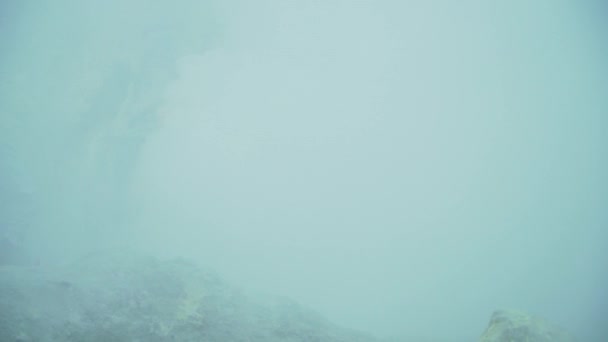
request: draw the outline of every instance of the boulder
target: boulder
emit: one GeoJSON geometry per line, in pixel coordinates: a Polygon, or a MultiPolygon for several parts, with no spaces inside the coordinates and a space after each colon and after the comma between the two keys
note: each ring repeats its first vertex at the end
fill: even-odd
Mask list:
{"type": "Polygon", "coordinates": [[[533,316],[523,312],[511,310],[498,310],[493,313],[491,319],[487,328],[481,337],[479,342],[572,342],[576,341],[574,338],[562,329],[538,317],[533,316]]]}

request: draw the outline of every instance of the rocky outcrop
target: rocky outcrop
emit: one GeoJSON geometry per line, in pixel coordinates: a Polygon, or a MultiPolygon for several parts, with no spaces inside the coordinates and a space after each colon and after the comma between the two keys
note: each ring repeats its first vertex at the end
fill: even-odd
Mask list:
{"type": "Polygon", "coordinates": [[[479,342],[572,342],[576,341],[574,338],[560,328],[553,325],[540,318],[532,316],[523,312],[508,310],[500,310],[494,312],[487,328],[481,337],[479,342]]]}
{"type": "Polygon", "coordinates": [[[152,258],[136,257],[125,254],[91,256],[71,266],[53,270],[36,267],[0,266],[0,341],[7,341],[177,341],[336,341],[375,341],[372,337],[335,326],[319,315],[287,299],[276,298],[253,300],[221,281],[217,276],[185,261],[162,261],[152,258]]]}

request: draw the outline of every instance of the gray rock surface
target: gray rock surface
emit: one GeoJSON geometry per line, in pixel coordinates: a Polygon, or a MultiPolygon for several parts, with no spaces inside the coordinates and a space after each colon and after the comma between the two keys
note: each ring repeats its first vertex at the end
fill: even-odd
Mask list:
{"type": "Polygon", "coordinates": [[[523,312],[511,310],[499,310],[494,312],[487,328],[479,340],[482,342],[573,342],[577,340],[559,327],[553,325],[538,317],[533,316],[523,312]]]}
{"type": "Polygon", "coordinates": [[[375,341],[372,337],[335,326],[317,314],[287,299],[275,298],[253,300],[221,281],[217,276],[185,261],[165,261],[126,254],[93,255],[71,266],[58,269],[45,269],[38,267],[0,266],[0,341],[148,341],[295,341],[375,341]]]}

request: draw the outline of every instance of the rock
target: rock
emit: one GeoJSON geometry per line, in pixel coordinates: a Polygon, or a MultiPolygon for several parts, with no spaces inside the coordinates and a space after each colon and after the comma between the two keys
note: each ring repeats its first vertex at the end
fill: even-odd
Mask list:
{"type": "Polygon", "coordinates": [[[317,314],[287,299],[273,298],[253,300],[222,281],[219,277],[188,262],[178,260],[166,261],[126,254],[101,254],[88,257],[71,266],[54,269],[10,265],[0,266],[0,341],[181,341],[251,341],[320,341],[337,342],[345,341],[373,342],[375,338],[336,326],[317,314]]]}
{"type": "Polygon", "coordinates": [[[540,318],[532,316],[523,312],[508,310],[500,310],[494,312],[487,328],[481,337],[479,342],[572,342],[576,341],[573,337],[566,332],[540,318]]]}

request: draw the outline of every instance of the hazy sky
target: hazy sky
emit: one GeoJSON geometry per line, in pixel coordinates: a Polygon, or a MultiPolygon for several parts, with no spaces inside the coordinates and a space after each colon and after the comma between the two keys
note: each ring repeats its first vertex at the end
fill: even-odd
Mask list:
{"type": "Polygon", "coordinates": [[[139,164],[138,188],[146,207],[143,227],[154,231],[145,242],[169,253],[182,253],[199,258],[245,287],[292,296],[346,325],[381,333],[404,332],[423,335],[471,337],[482,331],[493,308],[518,308],[541,314],[572,329],[600,331],[606,313],[606,189],[607,92],[606,47],[591,6],[555,1],[484,3],[369,1],[238,1],[219,6],[225,29],[220,45],[202,54],[186,56],[177,61],[178,78],[168,86],[160,112],[162,126],[148,139],[139,164]]]}
{"type": "MultiPolygon", "coordinates": [[[[55,136],[93,136],[81,151],[66,153],[70,140],[43,146],[44,152],[60,149],[64,160],[88,160],[65,171],[55,187],[68,199],[57,213],[88,213],[78,194],[96,188],[105,200],[95,194],[94,213],[117,213],[117,203],[98,209],[114,198],[129,197],[128,227],[121,233],[143,249],[164,256],[185,255],[213,268],[242,288],[289,296],[343,325],[380,334],[407,334],[459,340],[474,339],[481,334],[494,308],[516,308],[539,314],[576,332],[581,338],[606,336],[607,279],[608,169],[608,87],[607,44],[601,6],[592,1],[384,1],[328,0],[321,1],[235,0],[198,5],[184,1],[168,8],[135,0],[129,6],[115,0],[106,6],[82,5],[87,16],[58,27],[63,11],[57,9],[41,27],[57,27],[58,35],[21,31],[16,37],[36,37],[45,43],[38,50],[85,56],[93,50],[94,56],[53,73],[84,75],[73,89],[51,93],[71,101],[80,93],[106,92],[96,112],[77,103],[42,122],[52,122],[55,136]],[[127,124],[145,115],[156,118],[135,143],[119,139],[127,124]],[[101,117],[85,130],[73,123],[77,115],[101,117]],[[83,26],[76,42],[56,38],[83,26]],[[115,76],[124,89],[111,86],[115,76]]],[[[37,124],[37,139],[49,139],[48,124],[37,124]]],[[[45,91],[32,79],[24,84],[42,95],[45,91]]],[[[35,20],[46,12],[30,6],[20,13],[36,12],[35,20]]],[[[40,66],[55,70],[52,60],[40,66]]]]}

